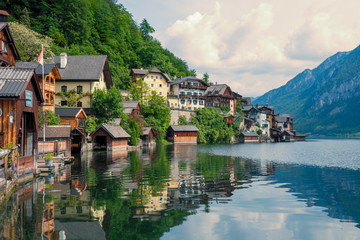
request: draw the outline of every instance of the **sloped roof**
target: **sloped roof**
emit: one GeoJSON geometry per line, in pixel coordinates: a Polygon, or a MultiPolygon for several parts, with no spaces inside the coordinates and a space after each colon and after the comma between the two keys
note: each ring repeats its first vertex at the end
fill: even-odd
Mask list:
{"type": "Polygon", "coordinates": [[[195,131],[197,132],[200,130],[194,125],[171,125],[170,128],[172,128],[174,132],[191,132],[195,131]]]}
{"type": "Polygon", "coordinates": [[[60,68],[60,56],[55,56],[54,61],[57,67],[62,80],[99,80],[102,72],[104,71],[105,65],[107,61],[107,55],[92,55],[70,56],[67,55],[67,64],[65,68],[60,68]]]}
{"type": "Polygon", "coordinates": [[[248,111],[254,106],[250,105],[248,105],[240,107],[242,108],[242,111],[248,111]]]}
{"type": "Polygon", "coordinates": [[[145,136],[150,134],[150,131],[153,129],[150,127],[143,127],[141,130],[141,136],[145,136]]]}
{"type": "Polygon", "coordinates": [[[0,97],[19,97],[24,90],[29,80],[30,80],[34,73],[34,69],[29,69],[6,67],[1,67],[0,70],[0,97]]]}
{"type": "Polygon", "coordinates": [[[55,110],[55,114],[61,117],[74,117],[83,109],[80,107],[56,107],[55,110]]]}
{"type": "Polygon", "coordinates": [[[212,85],[207,88],[204,94],[207,96],[222,96],[225,92],[228,87],[231,88],[228,85],[224,84],[219,84],[217,85],[212,85]]]}
{"type": "MultiPolygon", "coordinates": [[[[7,36],[8,40],[9,40],[8,45],[12,50],[15,57],[15,60],[20,60],[21,58],[18,50],[16,46],[15,42],[13,38],[9,27],[7,22],[0,22],[0,30],[1,32],[4,28],[4,33],[8,35],[7,36]]],[[[7,12],[5,11],[4,11],[5,13],[7,12]]]]}
{"type": "Polygon", "coordinates": [[[92,135],[99,130],[102,129],[107,132],[110,136],[110,137],[115,138],[130,138],[130,135],[120,126],[113,125],[109,124],[103,124],[100,126],[92,133],[90,134],[92,135]]]}
{"type": "MultiPolygon", "coordinates": [[[[45,138],[70,138],[71,136],[71,126],[69,125],[49,125],[45,127],[45,138]]],[[[39,129],[38,138],[41,139],[43,138],[43,128],[39,129]]]]}
{"type": "Polygon", "coordinates": [[[294,136],[294,133],[290,131],[286,130],[287,131],[283,131],[281,134],[281,135],[285,135],[294,136]]]}
{"type": "MultiPolygon", "coordinates": [[[[42,66],[40,63],[36,62],[16,62],[16,64],[15,66],[19,68],[31,68],[35,69],[35,73],[38,75],[41,75],[42,73],[42,66]]],[[[48,75],[52,71],[55,66],[55,63],[46,63],[48,64],[44,64],[44,75],[48,75]]]]}
{"type": "Polygon", "coordinates": [[[201,82],[205,85],[208,86],[208,84],[206,84],[204,80],[196,78],[197,77],[189,76],[185,76],[187,77],[178,78],[173,81],[172,81],[171,85],[176,85],[190,80],[194,81],[201,82]]]}
{"type": "Polygon", "coordinates": [[[154,66],[148,69],[131,69],[131,72],[136,75],[146,75],[150,73],[157,73],[162,74],[167,82],[170,82],[171,81],[169,77],[166,73],[161,72],[157,67],[154,66]]]}
{"type": "Polygon", "coordinates": [[[254,132],[245,132],[241,133],[241,135],[246,136],[254,137],[258,137],[258,134],[254,132]]]}
{"type": "Polygon", "coordinates": [[[137,107],[139,103],[139,101],[123,101],[122,104],[123,102],[123,107],[124,109],[127,108],[135,109],[137,107]]]}

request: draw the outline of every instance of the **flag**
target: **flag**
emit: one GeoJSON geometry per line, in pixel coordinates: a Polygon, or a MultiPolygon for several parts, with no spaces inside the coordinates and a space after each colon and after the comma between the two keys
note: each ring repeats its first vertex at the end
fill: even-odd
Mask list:
{"type": "Polygon", "coordinates": [[[43,66],[44,62],[43,55],[44,51],[43,50],[43,46],[42,49],[37,61],[43,66]]]}

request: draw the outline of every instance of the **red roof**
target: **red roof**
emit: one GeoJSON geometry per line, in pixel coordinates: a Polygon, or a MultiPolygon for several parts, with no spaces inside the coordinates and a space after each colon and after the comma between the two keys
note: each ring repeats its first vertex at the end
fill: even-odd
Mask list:
{"type": "Polygon", "coordinates": [[[10,15],[7,11],[3,10],[0,10],[0,14],[3,15],[9,16],[10,15]]]}

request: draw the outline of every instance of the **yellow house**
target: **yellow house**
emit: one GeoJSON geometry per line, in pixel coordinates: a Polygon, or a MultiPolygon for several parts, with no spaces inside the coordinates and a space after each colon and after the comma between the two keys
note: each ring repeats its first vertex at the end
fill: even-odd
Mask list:
{"type": "MultiPolygon", "coordinates": [[[[60,56],[55,56],[54,61],[58,69],[61,78],[57,79],[55,89],[56,93],[69,91],[75,89],[77,94],[83,93],[84,97],[79,100],[76,107],[83,107],[86,112],[91,107],[91,99],[90,95],[97,89],[109,89],[112,85],[112,79],[108,59],[106,55],[73,56],[69,56],[65,53],[61,53],[60,56]]],[[[56,94],[55,101],[55,105],[62,106],[67,105],[67,101],[56,94]]]]}
{"type": "Polygon", "coordinates": [[[158,95],[163,96],[166,100],[170,91],[170,87],[171,81],[167,74],[163,73],[159,69],[155,67],[152,67],[148,69],[132,69],[130,74],[135,82],[139,82],[142,78],[146,84],[149,88],[149,91],[155,91],[158,95]]]}

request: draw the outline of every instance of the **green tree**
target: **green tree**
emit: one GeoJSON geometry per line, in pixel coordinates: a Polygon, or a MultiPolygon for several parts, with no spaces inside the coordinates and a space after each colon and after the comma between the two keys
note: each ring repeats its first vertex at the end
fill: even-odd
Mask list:
{"type": "Polygon", "coordinates": [[[131,130],[131,137],[129,141],[129,144],[133,146],[136,146],[137,144],[137,140],[141,139],[140,138],[141,131],[139,126],[135,120],[133,119],[134,120],[130,120],[129,126],[131,130]]]}
{"type": "Polygon", "coordinates": [[[203,75],[203,79],[205,83],[209,84],[209,76],[207,72],[203,75]]]}
{"type": "Polygon", "coordinates": [[[53,112],[49,110],[45,110],[43,111],[39,111],[38,116],[38,120],[39,128],[43,128],[44,124],[46,125],[44,126],[51,125],[59,125],[61,121],[60,117],[53,112]]]}
{"type": "Polygon", "coordinates": [[[94,116],[88,116],[87,120],[86,121],[86,127],[85,129],[86,133],[90,133],[94,131],[95,131],[95,130],[97,127],[98,126],[96,122],[97,122],[97,118],[94,116]]]}
{"type": "Polygon", "coordinates": [[[222,112],[227,113],[230,111],[230,107],[228,106],[223,106],[220,108],[222,112]]]}
{"type": "Polygon", "coordinates": [[[181,125],[189,125],[190,124],[187,120],[185,116],[181,115],[180,115],[178,119],[178,124],[181,125]]]}
{"type": "Polygon", "coordinates": [[[87,92],[85,93],[82,92],[78,94],[76,90],[75,89],[71,89],[71,90],[64,92],[60,92],[56,93],[56,95],[61,97],[61,99],[66,101],[67,102],[66,106],[71,107],[77,107],[78,102],[83,98],[83,97],[91,95],[87,92]]]}
{"type": "Polygon", "coordinates": [[[31,23],[31,19],[30,18],[28,9],[25,7],[23,10],[23,15],[21,15],[20,19],[20,23],[26,26],[26,27],[30,27],[31,23]]]}
{"type": "Polygon", "coordinates": [[[120,90],[115,87],[112,87],[108,90],[102,90],[96,89],[92,97],[91,108],[94,113],[97,117],[97,123],[99,124],[106,123],[111,121],[115,118],[121,117],[123,113],[122,100],[122,96],[120,90]]]}
{"type": "Polygon", "coordinates": [[[152,27],[150,25],[146,19],[143,19],[143,20],[140,25],[140,29],[145,39],[148,39],[150,36],[150,34],[155,32],[155,29],[152,27]]]}
{"type": "Polygon", "coordinates": [[[161,96],[159,96],[156,92],[152,92],[147,104],[142,104],[142,112],[141,112],[144,117],[145,122],[147,126],[149,126],[153,128],[159,132],[157,139],[160,143],[161,142],[165,140],[167,130],[170,124],[170,108],[168,108],[166,100],[161,96]]]}

